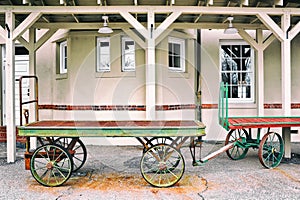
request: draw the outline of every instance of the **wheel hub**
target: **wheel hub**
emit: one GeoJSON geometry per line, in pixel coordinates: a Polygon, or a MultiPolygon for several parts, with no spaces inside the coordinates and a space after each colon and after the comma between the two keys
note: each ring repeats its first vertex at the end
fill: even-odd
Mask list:
{"type": "Polygon", "coordinates": [[[159,170],[162,171],[166,170],[167,168],[166,162],[160,162],[159,165],[159,170]]]}
{"type": "Polygon", "coordinates": [[[50,170],[51,169],[53,169],[54,165],[52,162],[48,162],[46,165],[46,168],[50,170]]]}

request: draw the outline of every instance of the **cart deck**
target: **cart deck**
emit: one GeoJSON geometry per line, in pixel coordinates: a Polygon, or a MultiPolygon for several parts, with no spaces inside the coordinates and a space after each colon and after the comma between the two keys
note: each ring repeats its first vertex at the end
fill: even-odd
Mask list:
{"type": "Polygon", "coordinates": [[[31,123],[25,126],[18,127],[19,133],[20,136],[24,136],[53,137],[151,137],[160,137],[195,136],[201,136],[205,135],[205,126],[202,122],[196,121],[161,121],[93,121],[61,121],[58,120],[54,121],[39,121],[31,123]]]}
{"type": "Polygon", "coordinates": [[[227,121],[229,123],[224,125],[230,129],[236,129],[255,128],[268,128],[275,127],[291,127],[300,126],[300,117],[273,117],[267,116],[269,117],[229,117],[227,121]]]}

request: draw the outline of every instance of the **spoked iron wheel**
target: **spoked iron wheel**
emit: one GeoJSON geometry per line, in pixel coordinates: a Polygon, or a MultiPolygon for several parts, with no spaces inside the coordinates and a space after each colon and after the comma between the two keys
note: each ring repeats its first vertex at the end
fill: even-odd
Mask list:
{"type": "Polygon", "coordinates": [[[45,186],[49,186],[53,187],[55,186],[59,186],[66,182],[70,177],[72,173],[73,165],[72,157],[65,148],[59,145],[55,144],[45,144],[35,150],[32,156],[30,164],[30,169],[32,174],[36,181],[45,186]]]}
{"type": "MultiPolygon", "coordinates": [[[[236,141],[242,137],[244,138],[248,138],[249,137],[248,132],[244,129],[232,129],[227,135],[225,142],[225,145],[232,143],[236,141]]],[[[226,151],[227,156],[233,160],[238,160],[243,159],[246,155],[248,151],[248,148],[242,148],[238,146],[234,146],[234,147],[226,151]]]]}
{"type": "Polygon", "coordinates": [[[169,187],[174,185],[180,180],[183,175],[185,168],[185,164],[184,159],[182,155],[178,150],[171,146],[167,144],[157,144],[150,148],[144,153],[142,157],[140,166],[142,175],[145,180],[151,185],[157,187],[169,187]]]}
{"type": "MultiPolygon", "coordinates": [[[[155,145],[160,144],[166,144],[170,145],[172,144],[174,140],[170,137],[152,137],[146,144],[148,147],[149,148],[155,145]]],[[[143,152],[145,152],[148,150],[145,148],[144,147],[143,152]]]]}
{"type": "Polygon", "coordinates": [[[259,159],[262,165],[267,168],[273,168],[277,167],[280,163],[283,157],[284,151],[284,145],[283,140],[279,134],[274,132],[270,132],[266,134],[265,134],[260,143],[258,153],[259,159]]]}
{"type": "Polygon", "coordinates": [[[74,172],[80,169],[84,164],[86,160],[87,156],[87,151],[85,146],[82,141],[78,138],[66,138],[60,137],[55,140],[55,143],[60,145],[67,149],[67,150],[71,150],[73,159],[73,164],[74,164],[73,168],[73,172],[74,172]]]}

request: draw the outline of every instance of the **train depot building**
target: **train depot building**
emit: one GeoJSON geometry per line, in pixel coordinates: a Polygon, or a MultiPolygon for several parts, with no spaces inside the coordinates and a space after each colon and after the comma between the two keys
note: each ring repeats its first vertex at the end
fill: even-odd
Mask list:
{"type": "MultiPolygon", "coordinates": [[[[218,123],[218,106],[220,82],[228,83],[229,93],[229,115],[240,116],[300,116],[300,35],[300,2],[293,0],[242,0],[238,1],[220,0],[166,0],[124,0],[120,1],[102,0],[33,0],[2,0],[0,4],[0,58],[2,65],[1,78],[1,125],[6,126],[7,136],[7,162],[14,162],[16,147],[16,127],[25,121],[23,110],[19,110],[19,76],[38,76],[38,90],[32,80],[25,80],[22,88],[23,98],[26,102],[38,98],[38,104],[27,104],[23,107],[29,110],[29,121],[48,120],[201,120],[206,126],[205,140],[224,140],[227,132],[218,123]],[[39,113],[34,112],[38,107],[39,113]]],[[[290,142],[299,141],[300,137],[296,128],[277,128],[277,132],[281,133],[285,141],[285,157],[291,157],[290,142]]],[[[101,144],[135,144],[132,138],[87,138],[85,142],[101,144]]]]}

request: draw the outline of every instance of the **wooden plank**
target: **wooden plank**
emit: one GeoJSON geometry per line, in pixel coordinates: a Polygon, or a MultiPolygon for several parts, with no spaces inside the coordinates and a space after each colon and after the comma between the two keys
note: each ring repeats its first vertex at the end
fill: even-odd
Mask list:
{"type": "Polygon", "coordinates": [[[300,126],[300,117],[242,117],[240,118],[229,118],[228,120],[230,129],[234,129],[253,128],[259,128],[278,127],[289,127],[300,126]]]}
{"type": "Polygon", "coordinates": [[[22,126],[18,127],[19,135],[22,136],[39,136],[43,137],[47,136],[68,137],[130,137],[167,136],[205,136],[205,127],[203,123],[196,121],[41,121],[39,122],[32,123],[26,126],[22,126]]]}

